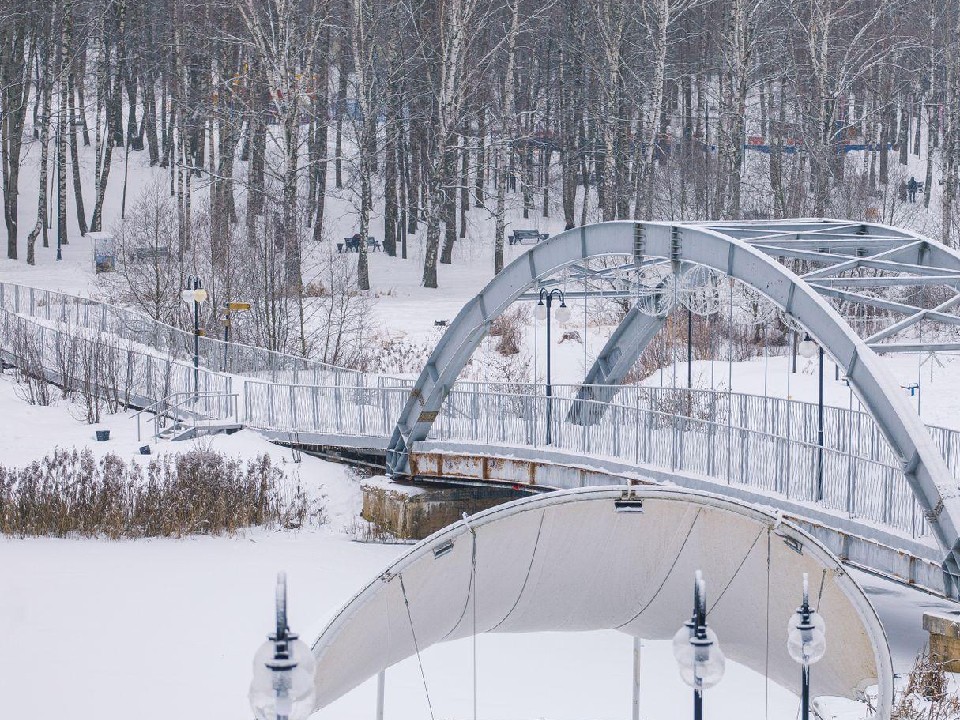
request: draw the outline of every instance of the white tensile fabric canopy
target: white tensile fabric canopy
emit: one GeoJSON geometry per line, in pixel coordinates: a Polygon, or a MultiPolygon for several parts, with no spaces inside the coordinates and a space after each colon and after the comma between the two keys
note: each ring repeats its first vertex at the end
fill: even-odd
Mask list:
{"type": "Polygon", "coordinates": [[[436,643],[484,632],[581,631],[615,629],[647,639],[669,639],[691,615],[694,572],[702,569],[707,586],[707,618],[726,656],[799,693],[799,668],[786,651],[787,624],[801,600],[803,573],[809,573],[811,601],[826,621],[827,652],[812,674],[812,694],[854,697],[868,685],[879,684],[879,717],[887,717],[892,699],[892,665],[883,629],[868,599],[833,554],[806,533],[765,510],[725,498],[673,488],[640,485],[628,489],[642,504],[642,512],[618,511],[616,504],[627,488],[591,488],[540,495],[501,505],[443,529],[415,546],[347,603],[315,642],[317,707],[325,706],[380,671],[436,643]]]}

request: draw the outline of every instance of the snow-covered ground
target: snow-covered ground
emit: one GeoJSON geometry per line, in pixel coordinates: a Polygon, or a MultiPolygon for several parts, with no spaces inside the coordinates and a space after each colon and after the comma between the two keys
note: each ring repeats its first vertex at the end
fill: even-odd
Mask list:
{"type": "MultiPolygon", "coordinates": [[[[344,467],[307,456],[296,466],[289,451],[272,445],[250,431],[198,440],[232,456],[249,457],[268,451],[287,472],[296,474],[312,494],[324,496],[329,522],[321,527],[295,531],[250,530],[232,537],[134,540],[0,538],[0,717],[96,720],[197,718],[230,720],[249,717],[246,701],[252,654],[270,629],[275,573],[288,572],[291,626],[308,640],[316,636],[340,606],[402,551],[403,546],[355,543],[352,530],[359,508],[359,480],[344,467]]],[[[623,718],[630,714],[632,651],[629,637],[613,631],[575,634],[485,635],[477,639],[478,717],[494,720],[525,718],[623,718]]],[[[22,402],[8,373],[0,379],[0,416],[11,419],[0,438],[0,456],[6,464],[23,464],[58,445],[138,457],[134,422],[126,413],[105,418],[100,427],[111,429],[111,441],[96,443],[91,426],[73,418],[66,403],[41,409],[22,402]]],[[[424,676],[435,718],[469,718],[473,711],[473,645],[470,639],[430,648],[423,655],[423,677],[415,657],[388,670],[386,717],[401,720],[429,717],[424,676]]],[[[706,695],[710,716],[730,720],[795,716],[797,697],[750,670],[730,663],[724,682],[706,695]]],[[[857,575],[873,597],[887,627],[898,671],[905,672],[926,639],[920,624],[923,609],[952,610],[950,604],[866,575],[857,575]]],[[[692,700],[677,671],[668,642],[648,642],[642,649],[641,718],[685,718],[692,700]]],[[[316,715],[325,720],[361,720],[374,714],[376,683],[371,680],[316,715]]],[[[859,709],[842,700],[827,704],[843,720],[861,717],[859,709]]],[[[154,452],[177,452],[193,444],[161,442],[154,452]]]]}

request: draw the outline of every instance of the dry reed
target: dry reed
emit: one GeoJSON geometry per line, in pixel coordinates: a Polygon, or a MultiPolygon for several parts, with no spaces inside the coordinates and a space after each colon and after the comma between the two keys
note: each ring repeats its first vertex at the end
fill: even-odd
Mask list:
{"type": "Polygon", "coordinates": [[[165,455],[151,460],[146,466],[109,454],[97,461],[89,449],[83,451],[58,449],[46,457],[23,468],[0,467],[0,533],[18,536],[69,536],[123,538],[182,536],[193,534],[219,535],[254,526],[298,527],[323,516],[308,499],[299,483],[289,483],[283,471],[273,465],[268,454],[246,462],[200,447],[176,456],[165,455]]]}

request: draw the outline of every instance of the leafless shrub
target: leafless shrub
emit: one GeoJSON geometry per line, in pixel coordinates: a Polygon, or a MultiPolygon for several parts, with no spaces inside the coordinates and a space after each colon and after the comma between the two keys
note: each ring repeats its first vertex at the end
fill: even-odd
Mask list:
{"type": "Polygon", "coordinates": [[[152,460],[146,468],[111,454],[97,461],[90,450],[60,450],[19,470],[0,466],[0,532],[18,536],[97,536],[120,538],[232,533],[244,527],[270,525],[292,528],[323,521],[323,507],[309,500],[298,481],[291,486],[282,471],[272,464],[269,454],[246,462],[201,447],[174,457],[167,455],[152,460]]]}
{"type": "Polygon", "coordinates": [[[127,363],[128,353],[121,347],[116,339],[100,334],[91,337],[83,338],[77,348],[74,376],[72,380],[72,395],[81,409],[81,418],[91,424],[100,422],[103,413],[114,414],[127,405],[130,393],[127,375],[127,363]]]}
{"type": "Polygon", "coordinates": [[[924,650],[918,656],[908,678],[906,686],[896,700],[890,720],[960,720],[960,698],[950,692],[948,680],[942,664],[932,657],[924,650]]]}
{"type": "Polygon", "coordinates": [[[55,370],[60,379],[61,396],[65,399],[75,392],[77,387],[77,373],[79,366],[80,346],[78,338],[68,330],[55,333],[54,350],[55,370]]]}
{"type": "Polygon", "coordinates": [[[181,306],[179,292],[182,287],[183,265],[180,256],[178,233],[179,224],[176,204],[160,178],[156,179],[145,187],[126,214],[126,218],[113,228],[117,246],[117,264],[115,273],[104,273],[96,276],[101,293],[108,301],[134,307],[156,320],[170,324],[176,324],[181,306]]]}
{"type": "Polygon", "coordinates": [[[13,362],[16,368],[17,394],[29,404],[45,406],[52,404],[53,392],[44,372],[42,338],[28,322],[18,318],[11,325],[11,342],[13,362]]]}
{"type": "Polygon", "coordinates": [[[512,356],[520,353],[524,328],[530,325],[530,312],[526,306],[515,306],[497,317],[491,324],[488,335],[498,338],[495,348],[501,355],[512,356]]]}
{"type": "Polygon", "coordinates": [[[403,337],[378,336],[370,342],[367,355],[362,365],[362,369],[369,372],[407,374],[419,373],[429,357],[432,348],[428,342],[420,343],[412,342],[403,337]]]}
{"type": "Polygon", "coordinates": [[[309,298],[309,313],[316,331],[311,335],[313,352],[312,357],[328,363],[360,369],[368,359],[369,341],[374,334],[372,311],[372,302],[368,294],[357,290],[356,269],[345,254],[331,254],[324,257],[317,268],[318,276],[312,283],[324,291],[309,298]]]}
{"type": "Polygon", "coordinates": [[[345,532],[358,542],[373,543],[391,543],[396,542],[396,538],[386,529],[378,523],[366,520],[359,517],[354,519],[352,523],[345,528],[345,532]]]}

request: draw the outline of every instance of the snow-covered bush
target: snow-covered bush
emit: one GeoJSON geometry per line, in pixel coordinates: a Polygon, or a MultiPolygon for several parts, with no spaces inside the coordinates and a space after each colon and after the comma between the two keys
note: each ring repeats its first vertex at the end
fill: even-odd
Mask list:
{"type": "Polygon", "coordinates": [[[531,321],[529,309],[522,305],[516,305],[495,318],[491,324],[488,334],[489,336],[498,338],[495,348],[498,353],[505,356],[512,356],[520,354],[524,330],[529,326],[531,321]]]}

